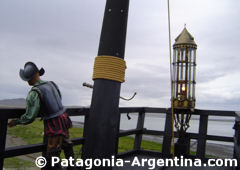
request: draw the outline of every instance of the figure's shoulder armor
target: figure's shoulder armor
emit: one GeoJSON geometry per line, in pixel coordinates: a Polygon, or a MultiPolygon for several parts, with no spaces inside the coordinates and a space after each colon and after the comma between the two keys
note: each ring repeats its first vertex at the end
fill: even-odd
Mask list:
{"type": "Polygon", "coordinates": [[[32,87],[30,92],[33,91],[37,93],[39,97],[41,104],[43,100],[43,94],[40,89],[36,87],[32,87]]]}

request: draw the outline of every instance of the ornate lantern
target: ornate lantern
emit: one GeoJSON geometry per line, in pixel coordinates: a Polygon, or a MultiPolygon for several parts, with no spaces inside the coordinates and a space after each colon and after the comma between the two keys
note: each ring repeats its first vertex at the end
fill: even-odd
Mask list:
{"type": "Polygon", "coordinates": [[[196,74],[196,52],[197,46],[192,35],[188,32],[186,28],[184,28],[180,35],[176,38],[173,47],[173,78],[172,82],[173,88],[173,97],[172,101],[173,103],[172,107],[178,109],[175,114],[175,126],[179,134],[179,138],[175,146],[175,152],[177,156],[182,155],[187,155],[189,152],[190,140],[186,132],[189,127],[189,123],[191,116],[192,111],[195,106],[195,88],[196,80],[195,82],[196,74]]]}
{"type": "Polygon", "coordinates": [[[192,35],[188,32],[186,28],[184,28],[180,35],[175,39],[175,42],[173,46],[174,51],[173,52],[173,104],[174,108],[187,109],[185,108],[191,109],[195,107],[195,88],[196,80],[195,82],[196,74],[196,52],[197,46],[192,35]]]}

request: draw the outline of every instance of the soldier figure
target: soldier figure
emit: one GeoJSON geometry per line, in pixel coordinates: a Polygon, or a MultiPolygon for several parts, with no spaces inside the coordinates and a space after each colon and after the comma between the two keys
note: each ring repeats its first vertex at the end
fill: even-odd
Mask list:
{"type": "MultiPolygon", "coordinates": [[[[15,126],[19,124],[27,124],[32,123],[39,114],[44,122],[44,142],[47,145],[46,152],[42,152],[47,161],[47,165],[44,169],[52,169],[61,170],[60,164],[55,165],[55,167],[51,167],[51,157],[55,156],[59,157],[62,149],[64,150],[64,154],[67,159],[74,156],[73,148],[72,143],[69,137],[69,133],[68,129],[72,127],[72,123],[61,101],[61,94],[58,87],[54,82],[50,81],[44,81],[39,78],[45,73],[43,67],[39,70],[37,66],[32,62],[28,62],[24,65],[24,69],[20,69],[19,73],[22,80],[27,81],[30,86],[33,86],[29,92],[26,99],[26,112],[18,119],[11,120],[8,125],[10,127],[15,126]]],[[[73,167],[68,167],[67,170],[73,169],[73,167]]]]}

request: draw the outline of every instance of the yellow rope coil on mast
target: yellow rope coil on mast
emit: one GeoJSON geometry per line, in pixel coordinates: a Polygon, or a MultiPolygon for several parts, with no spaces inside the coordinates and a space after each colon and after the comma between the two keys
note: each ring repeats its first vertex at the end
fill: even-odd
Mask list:
{"type": "Polygon", "coordinates": [[[112,56],[98,56],[95,58],[93,76],[92,78],[93,80],[98,78],[111,80],[121,82],[121,83],[125,81],[125,77],[126,63],[124,60],[118,57],[112,56]]]}

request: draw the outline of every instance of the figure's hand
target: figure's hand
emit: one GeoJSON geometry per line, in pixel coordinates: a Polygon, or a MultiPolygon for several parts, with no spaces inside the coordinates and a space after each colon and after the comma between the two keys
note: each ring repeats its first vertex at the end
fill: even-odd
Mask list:
{"type": "Polygon", "coordinates": [[[17,122],[16,124],[16,119],[11,120],[8,124],[8,127],[11,127],[16,126],[17,122]]]}

